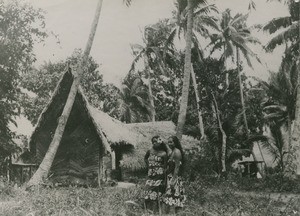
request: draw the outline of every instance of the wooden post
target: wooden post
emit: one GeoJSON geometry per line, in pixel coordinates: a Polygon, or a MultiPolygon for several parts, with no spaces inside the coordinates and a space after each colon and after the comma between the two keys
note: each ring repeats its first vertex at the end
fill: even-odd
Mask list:
{"type": "Polygon", "coordinates": [[[111,150],[111,154],[112,166],[112,170],[115,170],[116,168],[116,155],[114,149],[112,152],[111,150]]]}
{"type": "Polygon", "coordinates": [[[103,154],[101,152],[101,146],[99,146],[99,152],[98,156],[99,154],[98,169],[98,185],[100,188],[102,184],[103,172],[103,154]]]}

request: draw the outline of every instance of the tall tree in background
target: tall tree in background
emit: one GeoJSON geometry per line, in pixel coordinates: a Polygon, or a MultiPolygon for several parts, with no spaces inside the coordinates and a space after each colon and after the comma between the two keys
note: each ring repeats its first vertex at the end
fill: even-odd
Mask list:
{"type": "Polygon", "coordinates": [[[141,122],[147,120],[151,118],[152,110],[151,104],[149,104],[148,95],[149,94],[147,88],[139,77],[136,77],[132,80],[127,80],[123,83],[119,93],[118,103],[119,117],[121,121],[128,123],[141,122]],[[145,120],[145,116],[149,118],[145,120]]]}
{"type": "Polygon", "coordinates": [[[300,1],[298,0],[296,0],[297,4],[295,3],[297,7],[296,14],[299,16],[295,18],[298,19],[298,42],[297,40],[298,48],[297,68],[298,72],[297,81],[297,85],[298,83],[297,90],[296,104],[295,111],[295,122],[294,129],[292,135],[292,141],[291,145],[295,148],[296,160],[296,175],[299,179],[300,175],[300,142],[299,144],[300,138],[300,44],[299,46],[300,38],[300,1]]]}
{"type": "Polygon", "coordinates": [[[293,160],[293,155],[291,161],[295,167],[291,169],[291,175],[295,172],[298,177],[300,174],[300,143],[299,145],[300,137],[300,85],[299,87],[300,79],[300,64],[299,60],[300,56],[300,45],[299,47],[300,39],[300,2],[297,0],[287,0],[283,2],[288,5],[290,15],[285,17],[275,18],[265,25],[263,28],[264,31],[268,31],[271,35],[279,30],[283,29],[283,31],[274,36],[267,44],[265,47],[267,51],[273,51],[276,47],[280,45],[285,44],[286,48],[285,52],[288,57],[289,55],[287,66],[296,66],[298,72],[296,78],[297,82],[295,111],[294,128],[292,131],[290,143],[291,154],[295,154],[297,160],[293,160]]]}
{"type": "MultiPolygon", "coordinates": [[[[38,68],[32,68],[20,78],[20,86],[28,91],[21,94],[20,101],[22,108],[22,114],[30,120],[33,125],[35,125],[42,110],[50,99],[58,81],[65,71],[66,64],[75,68],[82,57],[82,51],[79,49],[75,49],[72,55],[65,60],[63,60],[56,62],[46,62],[38,68]]],[[[86,75],[81,78],[81,85],[87,98],[92,106],[102,109],[104,101],[112,101],[113,97],[111,94],[115,92],[111,92],[116,88],[109,84],[103,84],[103,76],[100,72],[99,64],[91,57],[88,57],[86,75]]],[[[105,109],[108,113],[110,110],[105,109]]]]}
{"type": "MultiPolygon", "coordinates": [[[[243,84],[241,78],[241,74],[240,55],[240,51],[246,60],[248,65],[252,67],[250,56],[255,57],[259,63],[260,61],[257,56],[247,45],[251,43],[254,44],[259,43],[258,39],[254,38],[250,33],[250,29],[247,27],[246,23],[248,15],[237,14],[233,17],[231,16],[231,12],[228,8],[222,13],[221,24],[221,33],[213,35],[212,40],[208,47],[212,46],[211,54],[212,53],[217,50],[222,50],[222,54],[221,58],[225,63],[228,58],[232,58],[233,61],[236,56],[237,75],[239,80],[240,98],[242,109],[242,113],[244,125],[244,129],[247,137],[249,137],[249,129],[247,120],[245,102],[244,97],[243,84]]],[[[229,85],[228,74],[226,74],[226,79],[227,85],[229,85]]],[[[254,153],[252,153],[253,158],[256,160],[254,153]]],[[[226,66],[223,67],[226,68],[226,66]]]]}
{"type": "Polygon", "coordinates": [[[144,66],[144,72],[146,76],[149,95],[150,104],[152,108],[151,115],[151,121],[155,121],[156,117],[155,107],[154,100],[154,92],[153,94],[152,84],[151,80],[153,76],[163,75],[167,75],[167,70],[164,63],[163,55],[165,54],[164,49],[168,47],[167,40],[168,33],[171,29],[169,25],[166,24],[168,20],[163,20],[153,25],[146,26],[144,30],[143,41],[144,45],[135,44],[131,45],[132,50],[135,57],[134,59],[129,73],[136,69],[136,64],[141,60],[143,60],[144,66]]]}
{"type": "MultiPolygon", "coordinates": [[[[185,36],[186,45],[185,50],[184,74],[183,79],[183,83],[182,92],[181,96],[180,107],[176,132],[177,137],[181,140],[183,132],[183,128],[186,120],[186,115],[188,102],[189,88],[190,82],[191,66],[191,52],[192,40],[193,18],[193,1],[191,0],[187,0],[187,6],[186,5],[187,13],[187,30],[185,36]]],[[[179,0],[177,4],[182,4],[186,2],[186,1],[180,0],[179,0]]]]}
{"type": "MultiPolygon", "coordinates": [[[[217,19],[210,15],[210,11],[218,12],[214,5],[206,5],[206,2],[202,1],[195,1],[193,5],[193,21],[192,40],[193,48],[197,54],[198,58],[197,61],[201,64],[203,57],[203,51],[199,42],[198,38],[199,34],[201,37],[208,38],[210,34],[210,30],[220,30],[217,23],[217,19]]],[[[187,17],[186,2],[182,0],[182,2],[178,1],[176,5],[177,9],[177,13],[176,18],[174,18],[176,24],[176,28],[171,32],[168,39],[168,43],[173,43],[176,33],[180,39],[182,30],[185,34],[187,31],[187,17]]],[[[200,99],[194,72],[193,70],[193,66],[191,66],[191,73],[197,105],[198,116],[200,133],[201,134],[201,138],[206,139],[201,109],[199,105],[200,99]]]]}
{"type": "Polygon", "coordinates": [[[37,10],[27,4],[22,3],[16,0],[8,1],[0,0],[0,80],[0,162],[1,164],[3,157],[9,156],[15,147],[13,140],[14,134],[9,127],[11,123],[16,124],[14,120],[15,116],[19,115],[21,108],[18,102],[18,97],[21,91],[19,84],[19,80],[22,75],[26,73],[36,59],[32,49],[36,43],[42,42],[44,38],[48,35],[45,29],[44,16],[41,10],[37,10]]]}
{"type": "Polygon", "coordinates": [[[74,80],[72,85],[65,105],[61,116],[59,119],[58,125],[55,132],[53,139],[49,146],[49,148],[45,156],[38,169],[29,181],[27,187],[40,184],[48,175],[61,140],[67,121],[72,109],[78,89],[83,72],[87,62],[92,45],[97,28],[98,23],[99,19],[103,0],[99,0],[97,6],[95,16],[93,21],[91,30],[86,47],[84,51],[83,57],[79,63],[78,68],[78,73],[75,75],[74,80]]]}

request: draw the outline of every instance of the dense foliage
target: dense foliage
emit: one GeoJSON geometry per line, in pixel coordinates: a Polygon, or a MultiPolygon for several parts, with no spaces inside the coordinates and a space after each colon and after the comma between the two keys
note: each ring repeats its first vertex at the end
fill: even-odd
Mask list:
{"type": "Polygon", "coordinates": [[[33,52],[34,43],[40,42],[47,36],[47,32],[45,30],[44,17],[42,11],[34,9],[33,7],[15,0],[11,1],[7,1],[1,0],[0,3],[0,82],[0,161],[2,161],[3,157],[7,156],[14,150],[14,135],[10,129],[9,124],[15,124],[15,116],[19,115],[21,108],[18,102],[18,97],[21,93],[20,84],[20,77],[28,72],[29,68],[36,58],[33,52]]]}
{"type": "MultiPolygon", "coordinates": [[[[204,126],[205,138],[201,140],[201,151],[193,153],[190,169],[202,167],[198,173],[221,174],[223,162],[229,171],[233,162],[251,154],[254,144],[258,143],[270,153],[274,160],[274,170],[283,177],[290,168],[291,160],[295,160],[295,156],[291,152],[296,149],[291,145],[293,124],[296,118],[299,63],[299,3],[290,0],[286,2],[290,13],[287,17],[275,18],[261,28],[270,34],[270,40],[264,47],[267,52],[271,52],[278,46],[285,45],[285,49],[280,67],[277,72],[272,72],[267,82],[246,75],[246,67],[252,67],[253,61],[261,63],[258,55],[251,50],[252,46],[260,44],[257,38],[253,37],[253,29],[247,26],[249,14],[232,14],[229,8],[222,12],[215,7],[202,0],[192,2],[192,22],[191,67],[195,73],[196,84],[191,82],[187,97],[182,96],[186,51],[176,45],[186,37],[187,29],[187,7],[189,1],[180,1],[176,2],[176,10],[171,17],[146,26],[142,34],[143,44],[131,45],[134,59],[130,70],[119,87],[104,82],[100,65],[90,56],[81,84],[90,104],[127,123],[171,120],[176,123],[180,114],[180,102],[188,97],[188,104],[185,124],[183,133],[198,138],[203,138],[198,118],[202,117],[204,126]],[[196,95],[200,95],[200,102],[196,102],[196,95]]],[[[13,141],[15,137],[8,125],[14,123],[14,117],[23,114],[35,125],[42,110],[48,102],[62,74],[70,67],[75,74],[82,55],[82,51],[76,49],[69,58],[56,62],[47,62],[36,68],[32,64],[36,58],[33,52],[34,43],[41,42],[47,35],[42,11],[34,9],[29,5],[13,1],[0,0],[0,79],[0,162],[16,148],[13,141]]],[[[249,9],[255,9],[255,2],[250,0],[249,9]]]]}

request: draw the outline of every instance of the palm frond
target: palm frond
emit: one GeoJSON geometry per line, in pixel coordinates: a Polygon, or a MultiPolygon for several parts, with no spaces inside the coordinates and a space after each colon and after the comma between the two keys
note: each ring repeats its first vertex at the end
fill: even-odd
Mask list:
{"type": "Polygon", "coordinates": [[[277,31],[282,28],[285,28],[291,25],[292,23],[291,17],[289,16],[285,17],[281,17],[272,19],[272,20],[262,27],[263,31],[267,32],[271,34],[275,33],[277,31]]]}
{"type": "Polygon", "coordinates": [[[135,57],[132,63],[131,67],[129,71],[130,72],[135,70],[135,66],[138,61],[143,57],[144,53],[143,51],[141,52],[139,52],[135,57]]]}
{"type": "Polygon", "coordinates": [[[176,5],[178,13],[178,14],[182,14],[184,11],[185,9],[186,11],[187,4],[187,0],[178,0],[176,1],[176,5]]]}
{"type": "Polygon", "coordinates": [[[246,155],[251,153],[251,150],[247,149],[229,149],[227,152],[227,157],[229,157],[234,154],[246,155]]]}
{"type": "Polygon", "coordinates": [[[254,1],[252,0],[250,0],[248,7],[248,11],[249,9],[251,12],[252,9],[256,10],[256,5],[254,1]]]}
{"type": "Polygon", "coordinates": [[[291,41],[296,40],[294,39],[298,37],[298,28],[299,24],[298,23],[294,23],[287,29],[281,33],[277,35],[270,40],[265,47],[266,51],[269,52],[273,51],[276,47],[288,41],[291,41]]]}
{"type": "Polygon", "coordinates": [[[212,5],[207,5],[203,7],[200,8],[194,12],[194,17],[198,17],[196,16],[203,14],[207,14],[212,11],[218,13],[219,13],[219,12],[216,6],[214,5],[216,4],[210,4],[212,5]]]}
{"type": "Polygon", "coordinates": [[[247,18],[248,20],[249,14],[250,13],[248,13],[244,15],[242,14],[237,14],[234,16],[232,21],[231,22],[231,26],[234,26],[238,29],[240,24],[246,22],[247,18]]]}
{"type": "Polygon", "coordinates": [[[165,60],[167,48],[170,46],[173,46],[174,44],[174,39],[177,32],[177,30],[175,27],[173,30],[167,38],[167,41],[166,39],[165,44],[163,50],[163,59],[165,60]]]}
{"type": "Polygon", "coordinates": [[[132,1],[133,0],[123,0],[123,3],[127,4],[125,5],[129,7],[131,5],[132,1]]]}
{"type": "Polygon", "coordinates": [[[195,20],[194,25],[196,29],[196,32],[198,28],[199,29],[209,27],[214,30],[220,31],[220,28],[218,24],[216,19],[212,17],[208,16],[198,16],[200,17],[195,17],[195,20]]]}

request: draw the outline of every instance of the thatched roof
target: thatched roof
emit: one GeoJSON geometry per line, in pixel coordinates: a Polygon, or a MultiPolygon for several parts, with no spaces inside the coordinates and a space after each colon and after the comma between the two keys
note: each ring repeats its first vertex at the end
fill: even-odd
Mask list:
{"type": "MultiPolygon", "coordinates": [[[[171,121],[162,121],[161,122],[157,122],[137,123],[129,124],[125,125],[132,130],[137,132],[139,136],[138,137],[137,145],[132,153],[127,154],[123,156],[122,166],[133,169],[138,169],[146,167],[144,161],[144,156],[148,149],[150,149],[152,145],[151,142],[151,138],[156,135],[159,135],[162,139],[166,141],[169,137],[175,135],[175,124],[171,121]]],[[[183,135],[181,142],[184,150],[193,149],[199,147],[199,140],[195,139],[192,137],[183,135]]]]}
{"type": "Polygon", "coordinates": [[[126,127],[126,124],[123,123],[118,120],[111,117],[108,114],[101,111],[89,105],[90,115],[94,120],[96,127],[101,130],[106,138],[110,144],[110,145],[118,143],[119,144],[129,144],[133,146],[137,145],[138,141],[137,139],[138,135],[135,131],[130,128],[126,127]]]}
{"type": "MultiPolygon", "coordinates": [[[[151,146],[151,138],[156,135],[162,136],[161,137],[166,140],[169,136],[175,135],[175,126],[173,122],[169,121],[126,124],[119,121],[111,117],[102,111],[91,106],[85,96],[83,90],[79,87],[77,98],[78,102],[83,104],[84,108],[96,129],[98,136],[102,141],[107,151],[111,153],[111,146],[116,145],[120,147],[123,145],[131,145],[135,149],[130,153],[124,154],[122,162],[122,166],[134,169],[141,168],[145,166],[143,158],[146,152],[151,146]]],[[[43,127],[49,123],[47,121],[57,122],[57,118],[62,114],[57,109],[62,110],[71,86],[73,78],[71,71],[69,70],[63,74],[63,75],[54,91],[51,99],[42,112],[35,127],[30,139],[30,148],[32,148],[32,144],[35,137],[43,127]],[[56,109],[55,113],[56,117],[51,116],[51,109],[53,113],[53,109],[56,109]]],[[[183,149],[189,149],[194,148],[199,145],[199,141],[191,137],[183,136],[182,143],[183,149]]]]}
{"type": "MultiPolygon", "coordinates": [[[[88,102],[81,87],[79,86],[78,95],[86,110],[96,129],[98,134],[105,146],[107,151],[111,151],[110,145],[116,143],[120,144],[136,145],[136,140],[137,135],[128,128],[124,127],[124,123],[112,118],[107,114],[91,106],[88,102]]],[[[30,148],[32,148],[32,143],[35,137],[39,132],[42,126],[46,123],[47,119],[53,121],[53,117],[50,114],[50,110],[54,107],[63,106],[60,104],[54,104],[56,103],[60,103],[63,101],[56,98],[66,98],[72,83],[72,76],[70,71],[66,71],[63,75],[55,89],[51,98],[49,102],[45,107],[40,115],[29,142],[30,144],[30,148]],[[68,88],[68,90],[65,89],[68,88]]]]}

